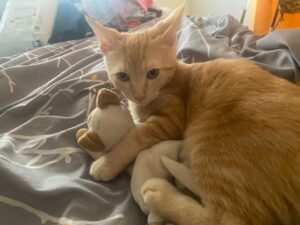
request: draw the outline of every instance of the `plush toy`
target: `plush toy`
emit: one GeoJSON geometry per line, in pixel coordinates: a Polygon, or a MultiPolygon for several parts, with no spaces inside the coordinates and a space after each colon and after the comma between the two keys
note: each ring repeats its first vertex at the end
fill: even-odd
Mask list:
{"type": "MultiPolygon", "coordinates": [[[[182,145],[182,141],[163,141],[155,145],[150,148],[146,149],[139,153],[134,163],[131,180],[131,189],[134,200],[137,202],[143,212],[148,215],[148,225],[165,225],[166,221],[147,209],[141,191],[144,184],[147,180],[154,178],[160,178],[168,180],[170,183],[173,179],[173,176],[165,166],[164,163],[165,162],[172,167],[175,165],[175,167],[177,166],[176,162],[178,159],[178,155],[182,145]]],[[[171,168],[172,172],[176,170],[178,168],[171,168]]],[[[183,177],[186,176],[182,174],[183,177]]]]}
{"type": "Polygon", "coordinates": [[[135,127],[134,122],[127,108],[122,105],[119,97],[113,92],[107,89],[102,89],[97,93],[96,103],[96,107],[89,115],[87,122],[88,128],[83,128],[79,130],[76,135],[79,145],[86,149],[93,158],[98,158],[106,152],[112,149],[131,129],[135,127]]]}
{"type": "MultiPolygon", "coordinates": [[[[107,89],[101,89],[98,93],[96,101],[97,106],[90,114],[87,121],[88,128],[79,129],[76,136],[79,144],[82,147],[95,159],[96,159],[112,149],[135,125],[128,109],[122,105],[120,100],[115,93],[107,89]]],[[[131,186],[133,197],[144,213],[148,214],[148,225],[163,225],[166,221],[151,212],[149,212],[145,205],[141,192],[142,187],[145,182],[152,178],[162,178],[170,181],[176,173],[179,178],[180,182],[189,182],[184,185],[191,189],[193,189],[189,183],[192,179],[188,169],[181,164],[177,163],[179,151],[181,149],[182,141],[163,141],[140,153],[135,161],[132,173],[131,186]]]]}

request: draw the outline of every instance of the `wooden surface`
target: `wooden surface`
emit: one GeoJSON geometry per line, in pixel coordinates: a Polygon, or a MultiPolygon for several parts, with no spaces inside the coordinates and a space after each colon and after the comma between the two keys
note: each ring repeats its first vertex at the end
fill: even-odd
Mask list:
{"type": "MultiPolygon", "coordinates": [[[[264,34],[268,32],[275,12],[277,6],[278,0],[257,0],[257,4],[256,9],[254,24],[254,32],[258,34],[264,34]]],[[[284,17],[284,21],[280,22],[278,26],[277,25],[277,29],[282,29],[300,27],[300,13],[296,13],[298,14],[285,14],[284,17]]]]}

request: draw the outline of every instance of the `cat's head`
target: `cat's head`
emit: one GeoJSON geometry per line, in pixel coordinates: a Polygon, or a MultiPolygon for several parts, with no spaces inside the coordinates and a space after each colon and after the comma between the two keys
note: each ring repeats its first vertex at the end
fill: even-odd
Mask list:
{"type": "Polygon", "coordinates": [[[176,66],[176,33],[181,20],[183,9],[183,5],[175,10],[169,15],[154,26],[143,31],[128,33],[121,33],[114,29],[105,27],[96,21],[88,17],[87,20],[94,31],[99,42],[100,49],[104,55],[109,78],[113,82],[114,86],[124,93],[128,99],[140,105],[146,105],[158,96],[162,87],[166,85],[173,77],[176,66]]]}

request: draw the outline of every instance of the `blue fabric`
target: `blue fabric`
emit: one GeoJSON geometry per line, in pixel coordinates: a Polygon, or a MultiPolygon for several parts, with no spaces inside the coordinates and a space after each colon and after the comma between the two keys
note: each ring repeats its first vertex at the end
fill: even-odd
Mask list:
{"type": "Polygon", "coordinates": [[[53,31],[51,38],[49,39],[49,43],[53,43],[65,41],[70,40],[74,40],[84,38],[89,30],[89,27],[85,20],[83,13],[78,11],[74,4],[75,1],[67,0],[60,0],[59,6],[58,7],[57,14],[53,31]]]}

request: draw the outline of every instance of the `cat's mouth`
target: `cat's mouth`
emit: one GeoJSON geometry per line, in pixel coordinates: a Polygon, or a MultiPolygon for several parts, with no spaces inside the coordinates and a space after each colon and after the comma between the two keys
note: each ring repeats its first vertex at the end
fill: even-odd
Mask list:
{"type": "Polygon", "coordinates": [[[150,102],[146,100],[148,99],[146,99],[141,101],[136,100],[132,101],[137,105],[141,106],[145,106],[150,102]]]}
{"type": "Polygon", "coordinates": [[[149,97],[144,98],[146,99],[140,100],[132,99],[130,100],[136,104],[136,105],[141,106],[143,107],[147,105],[157,98],[158,94],[154,95],[153,95],[149,97]]]}

